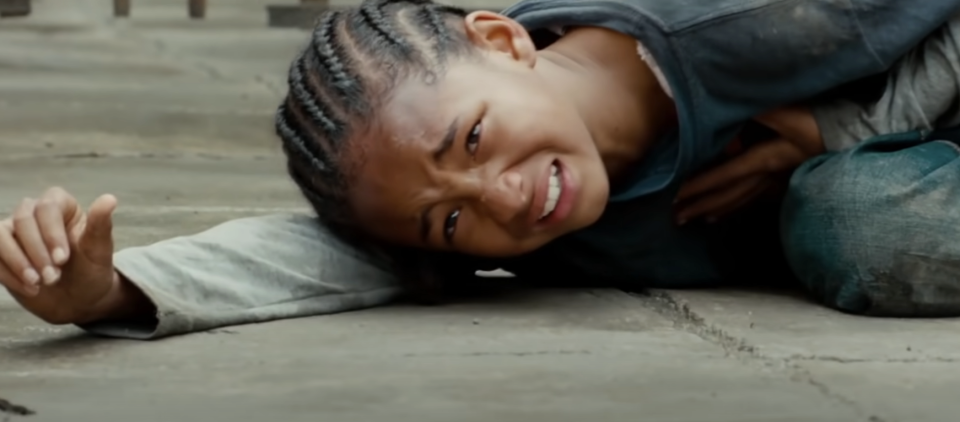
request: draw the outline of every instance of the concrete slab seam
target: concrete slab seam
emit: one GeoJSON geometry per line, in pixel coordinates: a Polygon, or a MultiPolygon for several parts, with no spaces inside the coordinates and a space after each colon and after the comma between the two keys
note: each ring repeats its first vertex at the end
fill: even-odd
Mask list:
{"type": "Polygon", "coordinates": [[[663,290],[651,290],[646,294],[632,292],[634,296],[646,301],[652,309],[674,322],[676,326],[722,348],[729,356],[747,363],[758,363],[765,367],[786,372],[790,380],[808,384],[831,401],[850,408],[869,422],[892,422],[877,415],[871,414],[857,402],[834,391],[826,384],[815,379],[809,371],[798,364],[798,360],[772,358],[763,354],[758,347],[752,345],[745,339],[732,335],[721,328],[708,323],[703,317],[694,311],[687,302],[663,290]]]}

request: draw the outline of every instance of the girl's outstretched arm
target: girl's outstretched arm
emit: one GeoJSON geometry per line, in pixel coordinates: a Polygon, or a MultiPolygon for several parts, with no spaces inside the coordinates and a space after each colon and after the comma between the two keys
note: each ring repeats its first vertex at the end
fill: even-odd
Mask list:
{"type": "Polygon", "coordinates": [[[211,329],[218,327],[306,316],[337,313],[385,304],[396,298],[402,290],[387,269],[334,238],[310,215],[285,214],[245,218],[230,221],[195,235],[175,238],[147,246],[126,249],[114,254],[114,265],[117,271],[145,294],[157,308],[154,324],[107,322],[87,324],[81,327],[98,334],[146,339],[211,329]]]}
{"type": "Polygon", "coordinates": [[[335,239],[310,215],[274,215],[233,220],[203,232],[113,253],[111,215],[117,200],[108,195],[99,198],[86,214],[68,193],[54,187],[37,200],[25,200],[12,217],[0,221],[0,284],[7,288],[24,308],[52,324],[76,324],[96,334],[137,339],[149,339],[225,326],[312,315],[335,313],[383,304],[395,298],[401,292],[391,273],[368,257],[335,239]]]}

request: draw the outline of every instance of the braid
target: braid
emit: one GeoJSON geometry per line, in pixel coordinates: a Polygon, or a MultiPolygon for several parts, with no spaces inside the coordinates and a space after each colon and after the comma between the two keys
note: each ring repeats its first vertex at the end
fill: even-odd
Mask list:
{"type": "Polygon", "coordinates": [[[305,161],[310,164],[312,170],[323,174],[330,173],[331,169],[327,162],[324,161],[324,154],[321,149],[304,141],[303,131],[299,129],[298,119],[290,117],[290,108],[285,104],[280,106],[276,115],[276,127],[279,134],[284,140],[284,148],[290,152],[295,152],[292,157],[298,157],[300,161],[305,161]]]}
{"type": "MultiPolygon", "coordinates": [[[[344,61],[344,49],[338,39],[336,26],[340,21],[343,13],[339,11],[334,11],[324,14],[314,31],[312,43],[320,64],[319,68],[325,77],[330,79],[333,83],[333,88],[339,95],[349,98],[362,98],[363,88],[359,79],[354,75],[348,74],[348,68],[344,61]]],[[[360,111],[365,111],[363,101],[357,101],[350,104],[360,111]]]]}
{"type": "Polygon", "coordinates": [[[446,48],[449,43],[449,38],[448,31],[438,12],[433,8],[428,5],[417,8],[415,18],[418,23],[427,29],[429,37],[434,39],[433,51],[437,58],[440,62],[444,61],[446,48]]]}
{"type": "Polygon", "coordinates": [[[326,139],[335,139],[339,137],[339,131],[342,130],[342,124],[331,117],[331,113],[326,109],[325,105],[319,103],[314,99],[319,97],[319,90],[313,88],[307,79],[303,74],[307,61],[311,58],[315,59],[315,55],[309,50],[303,53],[293,64],[289,74],[290,96],[304,108],[310,118],[318,128],[322,130],[323,137],[326,139]]]}
{"type": "Polygon", "coordinates": [[[371,1],[363,3],[360,7],[360,14],[363,23],[367,25],[387,41],[395,47],[406,52],[412,50],[410,43],[399,35],[390,23],[386,19],[381,9],[385,4],[380,2],[371,1]]]}
{"type": "MultiPolygon", "coordinates": [[[[275,121],[276,131],[282,141],[289,173],[321,220],[336,235],[362,249],[372,242],[352,220],[346,193],[349,188],[350,173],[344,157],[357,158],[359,154],[347,154],[354,136],[374,123],[377,108],[382,106],[396,84],[404,79],[417,77],[428,83],[439,76],[450,59],[468,55],[474,51],[462,30],[451,17],[466,17],[466,12],[454,7],[438,5],[428,0],[366,0],[358,7],[325,12],[312,33],[310,43],[291,65],[288,80],[290,89],[286,99],[278,108],[275,121]]],[[[389,252],[394,261],[404,261],[409,251],[401,253],[397,248],[381,245],[374,249],[389,252]]],[[[423,258],[406,262],[435,262],[423,254],[423,258]]],[[[414,271],[418,280],[422,279],[423,267],[414,271]]]]}

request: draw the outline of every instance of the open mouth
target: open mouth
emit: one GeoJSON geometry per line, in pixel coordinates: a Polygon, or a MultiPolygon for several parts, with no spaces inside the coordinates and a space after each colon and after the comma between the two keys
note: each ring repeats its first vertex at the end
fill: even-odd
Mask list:
{"type": "Polygon", "coordinates": [[[544,208],[539,218],[541,221],[549,217],[553,213],[557,206],[563,190],[563,185],[561,179],[561,170],[557,164],[551,164],[551,174],[549,178],[549,182],[546,201],[544,208]]]}

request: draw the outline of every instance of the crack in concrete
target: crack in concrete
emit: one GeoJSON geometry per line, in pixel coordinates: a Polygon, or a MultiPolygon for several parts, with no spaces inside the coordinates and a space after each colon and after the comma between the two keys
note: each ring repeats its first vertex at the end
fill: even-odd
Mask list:
{"type": "Polygon", "coordinates": [[[542,351],[508,352],[481,352],[459,353],[409,353],[401,355],[403,357],[414,357],[418,358],[423,357],[478,357],[501,356],[522,357],[551,355],[552,356],[575,355],[589,355],[593,353],[589,350],[544,350],[542,351]]]}
{"type": "Polygon", "coordinates": [[[960,358],[936,357],[902,358],[875,359],[861,358],[850,358],[835,356],[803,355],[792,355],[784,359],[787,361],[808,362],[812,361],[840,363],[848,364],[851,363],[960,363],[960,358]]]}
{"type": "Polygon", "coordinates": [[[686,303],[663,291],[652,290],[644,294],[628,292],[634,296],[647,302],[652,309],[673,321],[676,326],[700,337],[710,343],[718,345],[730,356],[749,363],[759,363],[766,367],[779,370],[785,370],[789,375],[790,380],[807,384],[814,388],[823,396],[839,404],[850,408],[869,422],[889,422],[885,418],[871,414],[857,402],[830,389],[829,386],[815,379],[807,369],[800,366],[791,358],[779,359],[764,355],[759,348],[749,343],[746,339],[737,337],[716,326],[709,323],[686,303]]]}
{"type": "Polygon", "coordinates": [[[27,416],[34,415],[36,412],[33,410],[22,405],[16,404],[0,397],[0,415],[4,415],[4,422],[9,415],[23,416],[27,416]]]}

